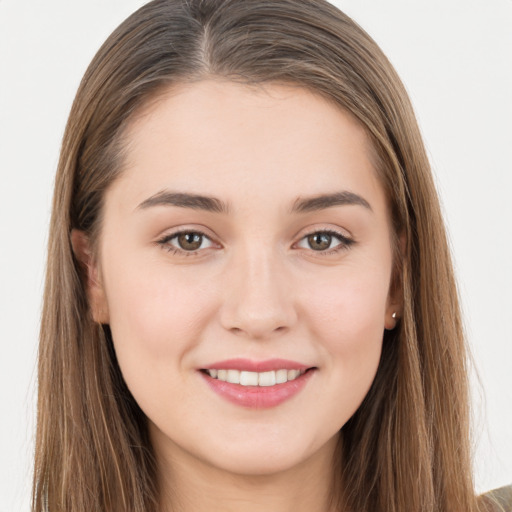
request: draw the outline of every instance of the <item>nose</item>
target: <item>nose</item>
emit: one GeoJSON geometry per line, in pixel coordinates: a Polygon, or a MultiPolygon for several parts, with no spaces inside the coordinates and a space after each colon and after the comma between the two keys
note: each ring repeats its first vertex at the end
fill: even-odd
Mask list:
{"type": "Polygon", "coordinates": [[[297,316],[291,283],[287,276],[285,265],[277,256],[265,251],[258,251],[258,253],[242,254],[236,260],[231,262],[230,269],[226,275],[225,294],[220,316],[223,327],[234,334],[260,340],[272,338],[277,334],[286,332],[291,329],[297,320],[297,316]]]}

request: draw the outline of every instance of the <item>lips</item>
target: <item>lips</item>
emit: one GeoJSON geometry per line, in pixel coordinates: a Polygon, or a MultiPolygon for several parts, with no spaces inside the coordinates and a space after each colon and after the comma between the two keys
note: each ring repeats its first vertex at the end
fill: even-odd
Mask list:
{"type": "Polygon", "coordinates": [[[275,359],[263,361],[254,361],[243,359],[232,359],[214,363],[205,368],[200,372],[210,389],[228,401],[242,407],[259,409],[277,406],[298,394],[308,382],[316,369],[294,361],[281,359],[275,359]]]}
{"type": "Polygon", "coordinates": [[[242,371],[263,372],[282,369],[291,370],[305,370],[309,368],[307,365],[291,360],[277,358],[263,361],[254,361],[247,359],[237,358],[220,361],[204,367],[205,370],[216,369],[230,369],[242,371]]]}

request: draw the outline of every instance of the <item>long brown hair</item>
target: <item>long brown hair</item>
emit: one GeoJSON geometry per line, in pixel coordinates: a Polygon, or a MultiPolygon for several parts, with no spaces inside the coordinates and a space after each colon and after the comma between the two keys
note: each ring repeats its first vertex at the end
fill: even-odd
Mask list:
{"type": "Polygon", "coordinates": [[[132,15],[108,38],[91,63],[81,83],[68,120],[57,173],[49,240],[48,263],[40,341],[37,438],[33,492],[33,512],[125,511],[156,512],[159,501],[155,463],[144,416],[125,385],[113,351],[109,328],[93,322],[80,266],[73,254],[69,236],[73,228],[85,231],[94,242],[100,231],[104,192],[122,170],[125,128],[144,104],[174,84],[218,77],[249,84],[276,82],[296,84],[314,91],[354,116],[364,126],[373,145],[376,170],[387,195],[394,226],[397,266],[395,284],[405,304],[398,328],[384,335],[382,357],[375,381],[364,402],[342,430],[335,474],[346,509],[361,512],[478,511],[478,504],[473,491],[469,436],[467,357],[451,260],[436,192],[414,113],[401,81],[375,42],[351,19],[324,0],[153,0],[132,15]],[[399,251],[398,237],[406,242],[399,251]]]}

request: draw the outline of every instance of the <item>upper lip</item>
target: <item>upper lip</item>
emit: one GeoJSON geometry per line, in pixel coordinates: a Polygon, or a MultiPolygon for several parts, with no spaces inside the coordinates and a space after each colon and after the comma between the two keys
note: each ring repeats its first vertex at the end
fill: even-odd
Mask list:
{"type": "Polygon", "coordinates": [[[312,367],[295,361],[277,358],[259,361],[240,358],[235,358],[216,362],[208,365],[202,369],[206,370],[215,369],[230,369],[242,371],[263,372],[282,369],[293,370],[305,370],[312,367]]]}

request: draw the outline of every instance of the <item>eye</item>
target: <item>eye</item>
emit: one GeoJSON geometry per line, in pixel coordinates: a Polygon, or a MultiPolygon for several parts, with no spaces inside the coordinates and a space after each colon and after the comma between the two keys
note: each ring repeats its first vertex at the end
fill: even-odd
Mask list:
{"type": "Polygon", "coordinates": [[[166,236],[157,242],[170,250],[189,252],[194,252],[203,249],[209,248],[213,246],[213,242],[203,233],[195,231],[184,231],[166,236]]]}
{"type": "Polygon", "coordinates": [[[322,252],[332,250],[339,250],[347,247],[353,243],[354,241],[341,234],[333,231],[316,231],[318,232],[311,233],[301,239],[297,245],[299,248],[310,249],[316,252],[322,252]]]}

